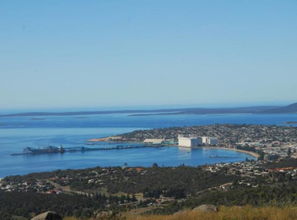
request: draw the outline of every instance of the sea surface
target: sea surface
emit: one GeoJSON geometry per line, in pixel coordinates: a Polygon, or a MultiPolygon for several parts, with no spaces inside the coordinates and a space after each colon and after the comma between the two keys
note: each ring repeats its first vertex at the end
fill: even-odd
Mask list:
{"type": "Polygon", "coordinates": [[[87,145],[87,140],[93,138],[97,138],[129,132],[135,130],[167,127],[233,123],[234,124],[267,124],[286,125],[285,122],[292,121],[297,121],[297,114],[272,114],[268,115],[244,114],[197,115],[174,115],[132,116],[125,114],[103,114],[101,115],[71,116],[51,116],[27,117],[23,116],[15,117],[4,117],[0,118],[0,177],[61,169],[72,169],[85,168],[99,166],[121,166],[125,165],[132,166],[151,166],[154,162],[161,166],[178,166],[183,164],[193,166],[223,162],[233,162],[246,160],[246,158],[253,159],[250,155],[233,151],[217,149],[186,149],[175,147],[164,147],[160,148],[150,147],[143,148],[143,147],[121,150],[76,152],[60,154],[27,155],[11,156],[12,153],[21,153],[25,147],[45,147],[49,145],[68,147],[114,147],[118,144],[99,143],[95,146],[87,145]]]}

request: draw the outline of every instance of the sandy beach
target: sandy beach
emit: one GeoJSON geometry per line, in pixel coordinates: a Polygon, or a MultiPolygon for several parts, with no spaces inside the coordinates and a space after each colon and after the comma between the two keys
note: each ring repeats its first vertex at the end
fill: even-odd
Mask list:
{"type": "Polygon", "coordinates": [[[215,149],[219,149],[230,150],[239,152],[248,154],[252,156],[257,158],[257,160],[260,156],[259,154],[254,152],[242,150],[234,148],[219,147],[205,146],[203,148],[215,149]]]}

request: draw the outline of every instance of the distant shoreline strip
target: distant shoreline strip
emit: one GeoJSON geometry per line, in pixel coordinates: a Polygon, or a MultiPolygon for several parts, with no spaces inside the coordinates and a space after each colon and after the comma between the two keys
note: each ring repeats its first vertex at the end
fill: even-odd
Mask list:
{"type": "Polygon", "coordinates": [[[239,152],[243,153],[248,154],[258,159],[260,156],[258,153],[244,150],[234,148],[218,147],[209,147],[207,146],[203,148],[216,149],[230,150],[239,152]]]}

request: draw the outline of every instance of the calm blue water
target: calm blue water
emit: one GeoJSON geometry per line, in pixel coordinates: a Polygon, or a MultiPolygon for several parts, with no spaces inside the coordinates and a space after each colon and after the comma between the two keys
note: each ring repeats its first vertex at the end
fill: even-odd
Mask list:
{"type": "MultiPolygon", "coordinates": [[[[162,166],[175,166],[183,164],[192,166],[222,162],[230,162],[241,161],[252,157],[246,154],[230,151],[221,150],[199,149],[187,150],[176,147],[152,148],[146,148],[119,150],[66,153],[64,154],[20,156],[10,156],[11,153],[17,153],[22,151],[25,146],[38,147],[52,145],[68,147],[85,146],[87,139],[114,135],[139,129],[145,129],[176,126],[202,125],[218,123],[255,124],[272,124],[283,125],[288,121],[297,121],[297,115],[291,114],[263,115],[244,114],[220,115],[181,115],[159,116],[132,117],[126,114],[110,114],[106,115],[96,115],[80,117],[78,116],[57,116],[35,117],[22,117],[0,118],[0,177],[11,175],[71,168],[84,168],[98,166],[121,166],[126,163],[130,166],[150,166],[155,162],[162,166]],[[219,155],[223,157],[215,157],[219,155]]],[[[100,146],[104,147],[113,145],[101,143],[100,146]]]]}

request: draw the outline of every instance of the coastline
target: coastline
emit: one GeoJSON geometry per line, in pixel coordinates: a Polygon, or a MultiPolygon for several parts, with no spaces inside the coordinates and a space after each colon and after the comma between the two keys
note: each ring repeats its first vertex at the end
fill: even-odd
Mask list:
{"type": "Polygon", "coordinates": [[[233,148],[220,147],[204,146],[203,148],[213,149],[217,149],[230,150],[239,152],[247,154],[252,156],[258,159],[260,156],[259,154],[255,152],[247,151],[239,149],[233,148]]]}
{"type": "MultiPolygon", "coordinates": [[[[257,159],[261,156],[258,153],[244,150],[233,148],[222,147],[214,146],[203,146],[201,147],[196,147],[193,149],[197,148],[201,148],[216,149],[230,150],[239,152],[247,154],[256,158],[257,159]]],[[[87,141],[92,143],[96,142],[115,142],[120,139],[120,136],[113,136],[111,137],[98,138],[90,139],[87,141]]],[[[135,143],[144,144],[143,142],[124,142],[127,143],[135,143]]],[[[176,146],[174,145],[168,144],[164,144],[164,146],[176,146]]],[[[176,147],[178,147],[177,144],[176,147]]]]}
{"type": "MultiPolygon", "coordinates": [[[[189,147],[183,147],[176,145],[165,144],[161,146],[155,146],[147,144],[148,147],[158,147],[156,148],[163,147],[173,147],[178,148],[180,147],[186,149],[213,149],[237,151],[238,152],[249,155],[255,158],[257,161],[260,156],[259,154],[254,152],[242,150],[234,148],[223,147],[217,146],[204,146],[188,148],[189,147]]],[[[1,178],[4,178],[8,176],[21,175],[25,175],[33,173],[37,173],[52,172],[56,170],[48,170],[46,171],[36,171],[25,173],[9,175],[0,176],[0,181],[1,183],[1,178]]],[[[78,170],[83,169],[94,168],[94,166],[89,166],[91,167],[70,168],[60,168],[63,170],[69,169],[78,170]]],[[[145,144],[142,142],[134,142],[130,141],[132,142],[124,142],[127,143],[131,143],[145,144]]],[[[106,138],[99,138],[101,139],[100,142],[106,142],[106,138]],[[105,141],[101,140],[104,139],[105,141]]],[[[108,167],[117,167],[117,165],[108,165],[110,166],[105,166],[108,167]]],[[[109,143],[121,143],[119,142],[109,141],[109,143]]],[[[175,167],[179,165],[177,165],[173,165],[169,167],[175,167]]],[[[199,166],[203,166],[207,164],[200,164],[202,165],[197,165],[199,166]]],[[[138,167],[147,167],[141,165],[138,167]]],[[[224,162],[217,162],[220,163],[226,163],[224,162]]],[[[244,161],[245,160],[241,161],[244,162],[244,161]]],[[[190,165],[189,165],[190,167],[192,166],[190,165]]],[[[130,166],[133,167],[135,166],[130,166]]]]}

